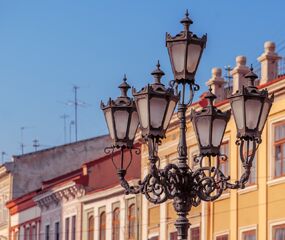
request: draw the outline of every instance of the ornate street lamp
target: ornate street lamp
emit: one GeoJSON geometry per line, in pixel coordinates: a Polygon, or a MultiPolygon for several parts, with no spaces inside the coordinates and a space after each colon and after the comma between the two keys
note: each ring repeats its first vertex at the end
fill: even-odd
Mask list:
{"type": "Polygon", "coordinates": [[[210,87],[209,91],[205,97],[208,101],[208,106],[200,111],[196,111],[192,109],[190,117],[193,124],[194,129],[199,146],[200,154],[204,156],[215,156],[220,154],[220,148],[226,127],[228,122],[230,118],[230,110],[223,113],[213,105],[216,97],[212,92],[212,90],[210,87]]]}
{"type": "Polygon", "coordinates": [[[160,69],[160,65],[158,61],[157,68],[151,73],[154,78],[154,83],[148,85],[143,88],[138,92],[133,88],[133,94],[138,111],[139,115],[141,131],[142,131],[142,136],[147,138],[150,137],[159,139],[160,138],[164,138],[168,126],[179,98],[178,96],[174,94],[174,90],[171,88],[166,88],[161,82],[161,78],[166,74],[160,69]]]}
{"type": "Polygon", "coordinates": [[[135,136],[139,123],[137,111],[133,99],[129,98],[127,95],[128,90],[130,87],[127,82],[126,76],[124,76],[123,82],[119,86],[122,95],[115,100],[109,99],[109,100],[106,106],[102,101],[101,104],[101,108],[104,112],[105,117],[108,127],[110,135],[113,140],[114,144],[113,146],[118,148],[121,147],[132,148],[135,136]]]}
{"type": "Polygon", "coordinates": [[[184,18],[180,21],[184,26],[184,30],[180,32],[180,33],[173,37],[168,33],[166,35],[166,44],[170,58],[172,68],[174,75],[175,81],[194,81],[195,75],[204,49],[206,45],[207,37],[208,36],[204,35],[200,38],[198,37],[189,30],[190,25],[194,23],[189,17],[188,10],[187,10],[184,18]]]}
{"type": "Polygon", "coordinates": [[[110,133],[114,141],[113,146],[106,148],[114,151],[115,147],[121,150],[121,167],[117,167],[121,185],[125,188],[127,194],[144,194],[148,201],[157,204],[173,199],[173,205],[178,217],[175,223],[179,240],[187,239],[188,231],[190,224],[187,216],[192,207],[198,206],[201,201],[214,201],[227,189],[233,189],[244,188],[249,178],[253,160],[258,146],[261,142],[261,135],[273,101],[273,96],[269,98],[267,90],[258,90],[254,85],[254,81],[257,77],[251,70],[246,76],[249,80],[248,86],[243,88],[229,98],[237,129],[237,139],[242,165],[245,170],[239,181],[231,184],[230,177],[224,174],[220,167],[220,159],[227,160],[227,156],[221,153],[220,148],[227,124],[230,118],[230,110],[223,112],[215,107],[214,102],[215,96],[210,89],[206,96],[209,105],[201,109],[192,110],[189,119],[192,123],[196,136],[200,154],[189,160],[187,154],[186,131],[186,111],[192,104],[195,91],[199,90],[199,85],[195,83],[195,76],[203,50],[207,40],[205,34],[201,39],[188,30],[192,22],[187,11],[181,22],[184,26],[184,30],[174,37],[166,34],[166,42],[174,76],[168,89],[161,83],[161,79],[164,74],[158,62],[156,69],[151,73],[154,77],[154,83],[148,85],[139,91],[133,90],[134,101],[127,97],[126,93],[129,87],[125,81],[120,87],[123,93],[116,101],[109,100],[107,106],[102,106],[110,133]],[[125,178],[127,167],[124,167],[124,154],[126,149],[130,150],[130,165],[132,157],[133,142],[137,127],[139,120],[142,137],[148,144],[150,171],[138,185],[130,186],[125,178]],[[164,137],[177,103],[178,103],[177,114],[180,125],[180,136],[178,146],[178,159],[177,164],[172,163],[167,165],[164,169],[159,169],[158,147],[164,137]],[[196,170],[190,168],[190,161],[198,162],[199,166],[196,170]],[[189,97],[186,96],[186,87],[189,88],[189,97]]]}

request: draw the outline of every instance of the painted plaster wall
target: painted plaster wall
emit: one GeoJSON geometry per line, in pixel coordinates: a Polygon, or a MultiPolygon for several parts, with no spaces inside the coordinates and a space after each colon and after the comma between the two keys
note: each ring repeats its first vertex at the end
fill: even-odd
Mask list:
{"type": "Polygon", "coordinates": [[[103,156],[105,155],[104,148],[110,143],[110,139],[106,135],[101,137],[95,138],[61,146],[28,154],[13,157],[14,161],[13,180],[13,198],[16,198],[24,194],[32,191],[41,187],[42,182],[70,172],[79,168],[85,163],[103,156]]]}

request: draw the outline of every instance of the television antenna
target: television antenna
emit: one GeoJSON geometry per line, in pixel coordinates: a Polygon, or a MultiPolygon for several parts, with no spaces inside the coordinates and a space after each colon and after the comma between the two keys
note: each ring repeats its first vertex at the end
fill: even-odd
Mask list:
{"type": "Polygon", "coordinates": [[[74,106],[74,118],[75,134],[75,141],[79,140],[78,139],[78,107],[84,107],[88,105],[87,103],[78,100],[78,90],[80,87],[76,85],[74,85],[73,88],[74,96],[74,100],[72,101],[68,101],[67,104],[68,105],[74,106]]]}
{"type": "Polygon", "coordinates": [[[66,120],[67,122],[67,118],[69,118],[69,115],[65,114],[64,114],[59,117],[63,119],[64,129],[64,143],[68,142],[67,141],[67,131],[66,127],[67,123],[66,120]]]}

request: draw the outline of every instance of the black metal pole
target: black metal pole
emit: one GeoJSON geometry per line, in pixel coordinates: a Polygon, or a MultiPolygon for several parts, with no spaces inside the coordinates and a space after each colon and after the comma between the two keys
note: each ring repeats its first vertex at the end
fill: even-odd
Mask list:
{"type": "MultiPolygon", "coordinates": [[[[182,176],[186,176],[189,169],[189,167],[187,163],[188,159],[187,149],[186,134],[186,118],[187,104],[185,104],[185,87],[186,83],[183,83],[182,88],[182,94],[180,103],[178,105],[178,116],[180,123],[180,135],[178,147],[178,168],[180,169],[182,176]]],[[[173,204],[174,208],[177,213],[178,217],[175,223],[178,235],[178,240],[187,240],[188,232],[190,225],[189,221],[187,216],[191,208],[191,200],[187,198],[189,194],[182,191],[180,195],[174,198],[173,204]]],[[[182,185],[187,183],[183,181],[182,185]]]]}

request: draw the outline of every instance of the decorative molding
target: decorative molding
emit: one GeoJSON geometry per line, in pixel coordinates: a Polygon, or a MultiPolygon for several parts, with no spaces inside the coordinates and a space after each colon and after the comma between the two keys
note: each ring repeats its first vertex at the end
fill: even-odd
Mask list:
{"type": "Polygon", "coordinates": [[[52,206],[56,206],[63,202],[67,202],[75,199],[80,198],[85,195],[85,190],[83,186],[78,184],[76,185],[67,186],[66,188],[62,188],[56,191],[51,190],[47,192],[35,197],[34,200],[41,209],[42,210],[47,210],[52,206]]]}

